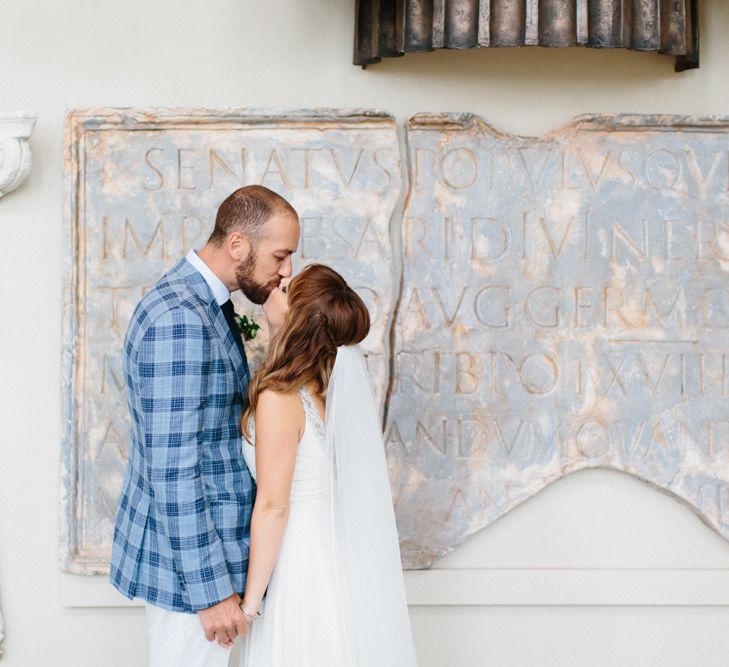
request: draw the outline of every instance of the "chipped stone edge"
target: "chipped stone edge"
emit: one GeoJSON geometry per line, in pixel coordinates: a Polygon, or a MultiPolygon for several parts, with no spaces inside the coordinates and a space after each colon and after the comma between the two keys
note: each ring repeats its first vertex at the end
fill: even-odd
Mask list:
{"type": "MultiPolygon", "coordinates": [[[[188,129],[197,126],[214,125],[219,128],[238,128],[241,124],[263,126],[302,126],[331,125],[336,127],[391,126],[397,139],[400,134],[395,116],[384,110],[359,108],[347,109],[323,108],[307,109],[265,108],[125,108],[101,107],[69,110],[66,115],[64,138],[64,267],[62,309],[63,319],[61,362],[61,470],[59,560],[60,569],[71,574],[90,575],[106,575],[109,570],[108,560],[101,558],[81,558],[78,553],[77,493],[78,471],[76,418],[81,408],[76,393],[77,368],[84,351],[78,349],[80,269],[80,242],[78,227],[84,184],[79,174],[83,163],[82,147],[83,135],[90,130],[188,129]]],[[[389,383],[390,370],[388,336],[391,324],[386,323],[383,344],[385,355],[385,383],[389,383]]],[[[399,197],[390,220],[391,225],[397,221],[403,190],[407,191],[407,179],[402,175],[399,197]]],[[[399,288],[394,251],[391,260],[393,291],[399,288]]],[[[394,322],[396,303],[394,299],[391,316],[394,322]]],[[[404,159],[400,153],[401,173],[404,159]]]]}
{"type": "Polygon", "coordinates": [[[560,474],[545,478],[540,485],[530,490],[529,494],[525,496],[505,509],[499,507],[499,515],[483,527],[464,530],[457,542],[427,554],[422,554],[421,558],[410,558],[403,561],[403,569],[413,571],[430,569],[434,563],[454,551],[471,538],[482,531],[487,529],[525,503],[533,500],[549,487],[556,483],[584,470],[606,470],[625,475],[676,501],[689,510],[708,528],[715,532],[724,539],[729,539],[722,531],[718,521],[702,513],[692,500],[677,489],[672,488],[674,480],[665,487],[659,485],[655,482],[631,471],[609,464],[592,464],[588,461],[581,461],[571,466],[567,466],[560,474]]]}
{"type": "Polygon", "coordinates": [[[62,300],[63,324],[61,360],[61,480],[59,550],[61,570],[73,573],[102,573],[99,569],[80,564],[75,559],[76,529],[75,521],[77,468],[76,446],[77,438],[75,423],[77,411],[75,392],[77,360],[76,337],[78,329],[78,293],[79,285],[77,260],[79,256],[77,218],[79,211],[79,190],[81,183],[79,176],[79,148],[83,125],[75,115],[69,114],[66,120],[64,139],[64,237],[63,241],[64,261],[63,296],[62,300]]]}
{"type": "MultiPolygon", "coordinates": [[[[584,114],[576,116],[563,125],[541,136],[521,135],[497,130],[483,116],[470,112],[419,112],[410,116],[405,122],[407,152],[404,159],[411,166],[411,147],[410,132],[415,131],[455,131],[478,130],[497,139],[523,141],[555,141],[573,131],[587,132],[594,131],[679,131],[696,132],[729,130],[729,116],[721,115],[694,116],[690,115],[610,113],[598,114],[584,114]]],[[[679,488],[674,488],[675,478],[665,487],[630,471],[608,464],[592,464],[588,462],[581,462],[562,470],[560,474],[544,479],[543,483],[506,509],[499,507],[499,515],[487,524],[476,529],[466,528],[454,543],[416,559],[410,558],[403,561],[403,568],[407,570],[430,569],[434,562],[447,555],[479,532],[485,529],[556,482],[582,470],[593,469],[606,469],[625,474],[674,499],[692,512],[705,525],[723,538],[729,540],[718,521],[702,513],[691,498],[681,493],[679,488]]],[[[397,305],[392,326],[393,346],[401,311],[397,305]]],[[[405,264],[403,260],[402,279],[404,283],[405,264]]]]}
{"type": "Polygon", "coordinates": [[[566,123],[542,135],[522,135],[498,130],[481,115],[469,112],[419,112],[410,116],[405,123],[408,132],[413,130],[422,131],[432,130],[437,131],[460,131],[475,129],[499,139],[528,140],[532,142],[536,140],[552,141],[572,131],[622,131],[693,131],[697,132],[729,129],[729,116],[721,115],[694,116],[690,115],[619,113],[582,114],[574,117],[566,123]]]}
{"type": "Polygon", "coordinates": [[[67,112],[67,122],[88,129],[151,129],[161,127],[169,128],[178,126],[186,128],[211,124],[220,127],[224,127],[228,122],[233,129],[242,123],[258,125],[295,126],[301,124],[332,124],[361,127],[363,123],[370,124],[388,124],[395,123],[395,117],[385,110],[356,108],[349,109],[327,108],[304,109],[300,108],[288,109],[279,107],[263,108],[176,108],[154,107],[147,108],[101,107],[99,108],[73,109],[67,112]]]}

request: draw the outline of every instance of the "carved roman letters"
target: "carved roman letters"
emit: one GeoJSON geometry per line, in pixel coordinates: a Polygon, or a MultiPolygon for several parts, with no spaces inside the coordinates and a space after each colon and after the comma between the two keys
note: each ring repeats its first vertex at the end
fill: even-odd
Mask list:
{"type": "MultiPolygon", "coordinates": [[[[395,120],[378,112],[99,111],[71,113],[67,136],[68,246],[65,358],[65,555],[67,568],[85,573],[104,569],[128,436],[120,346],[133,306],[172,262],[206,241],[218,203],[241,183],[263,183],[289,198],[300,213],[302,234],[296,265],[323,260],[342,272],[370,308],[373,329],[365,344],[369,368],[385,410],[385,438],[405,567],[424,567],[550,483],[580,468],[603,466],[631,473],[683,499],[720,533],[729,538],[729,475],[720,463],[729,453],[729,290],[726,279],[729,257],[729,123],[720,119],[624,116],[583,117],[542,139],[505,135],[467,114],[417,114],[407,125],[411,182],[403,186],[395,120]],[[392,235],[400,233],[400,261],[394,261],[392,235]],[[402,265],[402,281],[392,274],[402,265]]],[[[253,363],[264,351],[261,343],[248,346],[253,363]]]]}
{"type": "Polygon", "coordinates": [[[671,492],[693,506],[710,525],[729,538],[726,514],[729,479],[716,462],[729,448],[729,428],[727,424],[729,293],[726,288],[728,150],[729,124],[724,121],[621,116],[583,118],[541,140],[500,134],[479,118],[463,114],[418,114],[408,123],[408,142],[414,181],[403,221],[404,297],[396,315],[394,379],[388,414],[389,454],[398,499],[398,518],[405,564],[423,568],[553,480],[583,467],[606,466],[631,473],[671,492]],[[493,502],[479,505],[471,494],[484,489],[493,502]]]}
{"type": "MultiPolygon", "coordinates": [[[[141,113],[101,110],[70,113],[67,125],[68,249],[65,351],[64,533],[63,556],[68,570],[87,573],[105,569],[126,454],[129,424],[122,364],[122,342],[134,306],[162,274],[192,248],[202,247],[210,234],[216,209],[224,198],[242,184],[261,183],[285,195],[301,215],[302,235],[294,266],[323,261],[340,271],[366,302],[371,313],[372,331],[363,345],[380,400],[384,400],[388,363],[385,352],[394,303],[394,268],[388,227],[401,189],[395,122],[389,115],[370,112],[198,112],[141,113]]],[[[246,345],[254,369],[264,351],[265,325],[259,339],[246,345]]],[[[237,311],[252,314],[252,307],[237,294],[237,311]]],[[[254,314],[262,324],[264,315],[259,311],[254,314]]]]}

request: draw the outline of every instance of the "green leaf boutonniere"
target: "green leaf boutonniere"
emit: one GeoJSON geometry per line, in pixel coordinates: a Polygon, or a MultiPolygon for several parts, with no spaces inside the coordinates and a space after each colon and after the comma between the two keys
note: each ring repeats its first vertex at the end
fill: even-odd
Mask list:
{"type": "Polygon", "coordinates": [[[245,315],[241,316],[237,314],[234,314],[234,318],[244,340],[247,341],[253,340],[256,336],[261,327],[255,321],[252,317],[250,318],[245,315]]]}

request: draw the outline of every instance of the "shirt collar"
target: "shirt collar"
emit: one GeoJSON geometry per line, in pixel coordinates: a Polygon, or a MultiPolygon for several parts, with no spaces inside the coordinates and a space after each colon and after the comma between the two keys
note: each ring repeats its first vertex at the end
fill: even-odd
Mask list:
{"type": "Polygon", "coordinates": [[[199,256],[195,250],[191,249],[186,256],[187,261],[201,274],[211,290],[218,305],[221,305],[230,299],[230,292],[223,282],[219,279],[207,265],[199,256]]]}

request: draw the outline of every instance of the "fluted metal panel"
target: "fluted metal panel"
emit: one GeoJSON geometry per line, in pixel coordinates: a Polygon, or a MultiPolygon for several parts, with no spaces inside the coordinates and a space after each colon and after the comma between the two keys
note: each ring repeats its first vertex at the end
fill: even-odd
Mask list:
{"type": "Polygon", "coordinates": [[[375,63],[383,57],[399,56],[406,53],[444,48],[462,49],[482,47],[509,47],[534,45],[561,47],[580,45],[595,48],[627,48],[643,51],[655,51],[677,56],[676,71],[698,67],[699,59],[698,16],[698,0],[357,0],[354,63],[360,65],[375,63]]]}
{"type": "Polygon", "coordinates": [[[661,48],[664,52],[676,55],[681,55],[686,50],[686,6],[684,0],[661,0],[660,9],[660,26],[661,48]]]}
{"type": "MultiPolygon", "coordinates": [[[[402,29],[402,21],[398,19],[398,4],[397,0],[379,0],[379,24],[380,28],[378,34],[379,51],[378,56],[383,57],[392,57],[401,55],[404,53],[401,42],[398,37],[402,29]]],[[[402,6],[404,0],[401,0],[399,4],[402,6]]]]}
{"type": "Polygon", "coordinates": [[[539,23],[538,19],[539,11],[539,0],[526,0],[526,15],[525,19],[526,23],[525,30],[525,45],[539,45],[539,23]]]}
{"type": "Polygon", "coordinates": [[[526,13],[526,0],[491,0],[490,25],[491,35],[490,46],[523,46],[525,37],[526,13]]]}
{"type": "Polygon", "coordinates": [[[658,6],[658,0],[629,0],[632,5],[631,28],[631,35],[630,48],[636,50],[657,50],[660,44],[659,37],[659,27],[660,29],[658,6]]]}
{"type": "Polygon", "coordinates": [[[557,47],[576,46],[577,40],[576,0],[542,0],[539,4],[539,43],[544,46],[557,47]]]}
{"type": "Polygon", "coordinates": [[[490,0],[480,0],[479,5],[478,46],[489,46],[490,42],[490,0]]]}
{"type": "Polygon", "coordinates": [[[463,49],[476,47],[478,43],[479,13],[479,0],[450,0],[445,6],[444,45],[447,48],[463,49]]]}
{"type": "Polygon", "coordinates": [[[699,29],[698,4],[699,0],[685,0],[686,8],[686,55],[681,55],[677,57],[676,71],[682,71],[688,69],[697,68],[699,65],[699,29]]]}
{"type": "Polygon", "coordinates": [[[622,24],[623,16],[622,8],[623,0],[588,0],[587,7],[588,31],[588,46],[596,48],[602,48],[620,46],[625,46],[623,39],[623,28],[622,24]]]}
{"type": "Polygon", "coordinates": [[[444,31],[445,9],[446,0],[434,0],[433,9],[433,45],[434,49],[440,48],[444,48],[444,31]]]}
{"type": "Polygon", "coordinates": [[[379,54],[379,49],[376,45],[377,34],[379,26],[379,22],[376,18],[377,3],[375,3],[370,0],[356,0],[355,11],[355,19],[356,23],[355,36],[355,64],[371,64],[380,60],[379,54]]]}
{"type": "Polygon", "coordinates": [[[405,51],[428,51],[433,49],[433,15],[434,5],[433,0],[413,0],[405,5],[405,19],[404,42],[405,51]]]}

